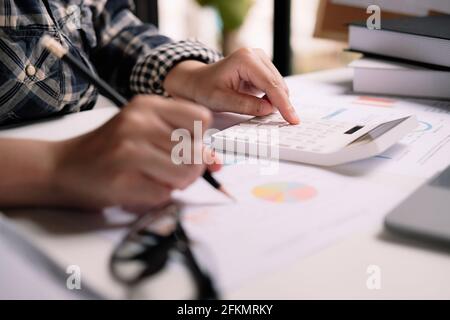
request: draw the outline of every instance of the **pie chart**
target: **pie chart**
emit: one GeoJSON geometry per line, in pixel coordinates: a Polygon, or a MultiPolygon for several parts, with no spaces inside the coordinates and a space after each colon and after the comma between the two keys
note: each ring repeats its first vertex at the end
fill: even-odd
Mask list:
{"type": "Polygon", "coordinates": [[[304,202],[313,199],[318,193],[314,187],[300,183],[294,182],[279,182],[277,183],[270,183],[257,186],[252,189],[252,193],[256,198],[270,202],[276,203],[299,202],[304,202]]]}

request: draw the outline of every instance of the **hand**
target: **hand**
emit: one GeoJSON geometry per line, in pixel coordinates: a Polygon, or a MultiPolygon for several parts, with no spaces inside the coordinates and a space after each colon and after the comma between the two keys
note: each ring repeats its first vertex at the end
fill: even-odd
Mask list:
{"type": "Polygon", "coordinates": [[[258,116],[270,114],[276,108],[287,121],[293,124],[299,124],[299,119],[289,100],[289,91],[282,77],[265,53],[259,49],[241,49],[222,60],[213,64],[207,65],[197,61],[183,61],[170,71],[164,83],[165,90],[172,96],[187,99],[206,106],[215,111],[227,111],[258,116]],[[263,98],[256,97],[265,95],[263,98]]]}
{"type": "MultiPolygon", "coordinates": [[[[99,129],[77,138],[60,142],[57,148],[56,175],[57,186],[61,196],[71,205],[88,208],[100,208],[108,206],[120,205],[128,207],[152,207],[168,201],[173,189],[184,189],[204,172],[205,165],[184,164],[175,165],[171,158],[172,147],[179,142],[170,141],[173,129],[184,128],[190,131],[193,140],[194,120],[201,120],[203,129],[207,129],[211,121],[211,114],[206,108],[187,102],[169,100],[154,96],[137,96],[123,110],[99,129]]],[[[202,152],[201,145],[194,152],[202,152]]],[[[213,169],[218,169],[216,164],[213,169]]]]}

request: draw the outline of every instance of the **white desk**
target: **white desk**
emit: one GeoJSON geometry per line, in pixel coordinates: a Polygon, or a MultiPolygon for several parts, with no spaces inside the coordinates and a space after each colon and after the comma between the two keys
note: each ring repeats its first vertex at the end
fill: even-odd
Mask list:
{"type": "MultiPolygon", "coordinates": [[[[344,239],[314,254],[296,261],[269,274],[254,280],[227,294],[225,298],[247,299],[258,298],[266,299],[341,298],[348,299],[357,298],[361,299],[404,298],[450,299],[450,250],[434,246],[417,244],[412,241],[400,239],[385,232],[381,222],[349,235],[344,239]],[[381,290],[369,290],[365,284],[369,276],[366,272],[368,265],[378,265],[381,271],[381,290]]],[[[91,280],[99,291],[112,293],[111,297],[124,297],[123,289],[112,281],[104,266],[97,261],[107,261],[111,248],[107,241],[99,241],[86,234],[81,238],[74,235],[64,235],[64,241],[59,244],[30,221],[22,221],[24,226],[34,234],[33,241],[41,247],[52,247],[56,252],[73,251],[72,259],[84,270],[89,270],[89,274],[83,279],[89,284],[91,280]],[[87,248],[80,251],[80,247],[87,248]]],[[[304,87],[303,90],[320,87],[316,94],[343,92],[350,90],[351,80],[351,71],[344,69],[290,78],[290,83],[302,79],[309,79],[311,87],[304,87]]],[[[48,279],[48,286],[40,285],[40,290],[34,294],[23,292],[25,285],[7,289],[10,297],[53,297],[58,294],[55,286],[65,285],[58,279],[48,279]]],[[[68,118],[50,126],[61,126],[61,136],[54,138],[63,138],[77,134],[77,128],[70,128],[68,118]]],[[[0,279],[20,279],[14,270],[6,270],[0,269],[1,275],[0,279]]],[[[13,136],[29,136],[26,129],[14,129],[13,136]]],[[[96,111],[88,115],[75,115],[92,119],[96,111]]],[[[1,285],[0,296],[8,297],[1,285]]],[[[99,124],[94,121],[90,124],[93,128],[99,124]]],[[[112,108],[109,117],[115,112],[112,108]]],[[[43,128],[50,124],[41,124],[43,128]]],[[[36,271],[29,268],[30,272],[36,271]]]]}

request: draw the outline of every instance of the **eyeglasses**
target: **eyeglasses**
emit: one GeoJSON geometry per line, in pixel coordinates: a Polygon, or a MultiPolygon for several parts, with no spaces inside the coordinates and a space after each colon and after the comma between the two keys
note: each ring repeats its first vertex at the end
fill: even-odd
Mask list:
{"type": "Polygon", "coordinates": [[[190,248],[190,242],[180,220],[181,211],[179,205],[172,203],[152,211],[136,221],[129,232],[114,250],[110,260],[110,269],[113,276],[117,281],[130,287],[135,287],[147,281],[161,273],[171,263],[179,263],[186,268],[196,287],[194,298],[199,299],[217,299],[218,295],[208,274],[201,269],[190,248]],[[175,255],[179,259],[172,259],[175,255]]]}

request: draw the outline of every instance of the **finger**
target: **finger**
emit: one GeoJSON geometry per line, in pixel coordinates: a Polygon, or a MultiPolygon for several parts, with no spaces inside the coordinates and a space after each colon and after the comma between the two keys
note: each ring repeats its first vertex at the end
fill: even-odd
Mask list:
{"type": "Polygon", "coordinates": [[[177,161],[180,159],[172,159],[173,155],[166,153],[154,148],[148,147],[144,148],[142,157],[141,157],[139,165],[147,176],[163,184],[175,189],[183,189],[192,183],[202,174],[205,169],[205,165],[201,164],[189,164],[190,162],[193,158],[188,159],[188,164],[184,164],[177,161]]]}
{"type": "Polygon", "coordinates": [[[194,159],[194,155],[198,154],[201,160],[201,147],[203,143],[203,137],[205,130],[207,130],[211,121],[211,116],[208,110],[200,106],[183,101],[183,102],[166,99],[161,99],[155,104],[151,108],[145,108],[144,111],[148,113],[148,121],[144,127],[147,134],[149,142],[159,148],[163,151],[171,153],[174,147],[180,142],[179,139],[183,138],[183,141],[190,138],[193,153],[190,159],[194,159]],[[179,129],[187,129],[187,133],[182,131],[176,132],[179,129]],[[194,122],[201,121],[200,125],[194,122]]]}
{"type": "Polygon", "coordinates": [[[246,81],[240,81],[239,90],[239,92],[245,94],[254,96],[259,97],[265,94],[250,83],[246,81]]]}
{"type": "Polygon", "coordinates": [[[125,136],[136,141],[146,141],[164,151],[170,152],[176,143],[171,140],[173,128],[157,114],[153,110],[153,109],[144,105],[144,108],[131,110],[129,109],[125,110],[113,119],[112,121],[119,122],[113,128],[114,132],[119,134],[121,136],[125,136]],[[123,131],[119,129],[123,127],[123,131]]]}
{"type": "Polygon", "coordinates": [[[163,151],[170,153],[173,149],[177,142],[171,140],[173,129],[167,123],[158,118],[153,121],[149,122],[146,132],[147,130],[148,141],[163,151]]]}
{"type": "Polygon", "coordinates": [[[252,59],[247,58],[246,63],[241,65],[239,72],[241,78],[246,81],[249,81],[258,88],[265,92],[272,104],[274,106],[278,109],[283,117],[289,122],[293,124],[299,124],[299,119],[280,81],[278,76],[272,72],[260,61],[256,61],[252,59]]]}
{"type": "Polygon", "coordinates": [[[219,171],[222,167],[223,160],[222,159],[215,151],[215,150],[205,147],[203,150],[203,159],[209,170],[213,172],[219,171]]]}
{"type": "Polygon", "coordinates": [[[270,59],[262,49],[255,49],[255,52],[259,57],[266,67],[270,69],[272,73],[277,75],[283,87],[283,88],[288,96],[290,95],[289,89],[281,74],[279,72],[270,59]]]}
{"type": "Polygon", "coordinates": [[[263,116],[272,113],[274,109],[270,102],[264,99],[230,90],[226,90],[224,91],[218,91],[213,94],[217,97],[213,100],[218,102],[215,107],[217,111],[226,111],[249,115],[259,116],[263,116]]]}
{"type": "Polygon", "coordinates": [[[212,172],[217,172],[221,170],[223,166],[222,164],[214,163],[216,164],[207,165],[208,170],[212,172]]]}
{"type": "Polygon", "coordinates": [[[212,119],[211,114],[209,110],[203,107],[189,102],[183,101],[167,100],[162,104],[156,107],[155,110],[160,117],[169,124],[172,128],[184,128],[188,130],[192,133],[194,133],[194,121],[201,121],[203,131],[207,129],[211,123],[212,119]]]}
{"type": "MultiPolygon", "coordinates": [[[[261,98],[265,100],[272,105],[272,104],[269,99],[267,95],[265,95],[261,98]]],[[[274,106],[273,108],[273,112],[275,112],[277,110],[274,106]]]]}
{"type": "Polygon", "coordinates": [[[171,192],[170,188],[159,183],[142,174],[136,174],[134,178],[134,182],[130,185],[128,190],[126,190],[127,194],[127,199],[121,205],[131,208],[145,208],[149,209],[156,206],[160,205],[170,200],[171,192]]]}

